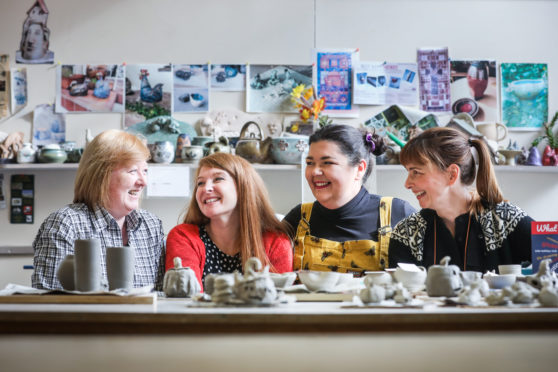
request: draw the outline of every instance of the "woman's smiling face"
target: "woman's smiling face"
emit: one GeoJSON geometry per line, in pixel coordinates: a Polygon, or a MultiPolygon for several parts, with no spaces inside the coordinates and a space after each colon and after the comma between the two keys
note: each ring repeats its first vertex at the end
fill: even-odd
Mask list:
{"type": "Polygon", "coordinates": [[[444,172],[431,164],[422,165],[424,164],[409,163],[404,166],[409,173],[405,182],[405,187],[413,192],[419,203],[421,208],[427,208],[436,210],[441,205],[447,202],[449,193],[450,176],[449,172],[444,172]]]}
{"type": "Polygon", "coordinates": [[[306,165],[305,176],[314,196],[320,204],[329,209],[335,209],[344,205],[357,195],[361,188],[362,184],[362,177],[366,168],[366,163],[363,159],[358,165],[351,165],[347,156],[344,154],[336,143],[332,141],[322,140],[311,144],[308,155],[306,159],[306,165]]]}
{"type": "Polygon", "coordinates": [[[209,219],[216,217],[227,215],[231,215],[236,209],[238,199],[235,181],[229,173],[222,169],[202,167],[197,178],[196,200],[201,212],[209,219]]]}

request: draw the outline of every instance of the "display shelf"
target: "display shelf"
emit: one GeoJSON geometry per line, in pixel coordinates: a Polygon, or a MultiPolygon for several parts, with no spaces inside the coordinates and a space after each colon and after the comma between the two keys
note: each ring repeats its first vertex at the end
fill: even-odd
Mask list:
{"type": "MultiPolygon", "coordinates": [[[[12,163],[8,164],[0,164],[0,169],[13,170],[20,170],[27,171],[31,170],[35,171],[50,170],[77,170],[78,166],[78,163],[39,163],[23,164],[12,163]]],[[[300,170],[302,165],[294,164],[252,164],[256,170],[276,170],[283,171],[300,170]]],[[[198,164],[197,162],[195,163],[175,163],[167,164],[149,163],[150,167],[172,166],[197,168],[198,164]]]]}
{"type": "MultiPolygon", "coordinates": [[[[514,166],[501,165],[497,165],[493,167],[497,173],[536,173],[558,173],[558,166],[526,166],[522,165],[514,166]]],[[[398,165],[376,165],[376,172],[389,171],[400,171],[404,172],[405,168],[401,165],[397,164],[398,165]]]]}

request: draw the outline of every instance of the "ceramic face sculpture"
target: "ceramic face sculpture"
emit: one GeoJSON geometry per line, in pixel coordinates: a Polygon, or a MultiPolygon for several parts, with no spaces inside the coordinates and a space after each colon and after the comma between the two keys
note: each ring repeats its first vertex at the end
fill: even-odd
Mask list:
{"type": "Polygon", "coordinates": [[[449,265],[450,257],[447,256],[441,259],[440,265],[434,265],[429,267],[426,282],[428,296],[435,297],[445,296],[448,297],[452,297],[456,295],[462,287],[462,282],[460,276],[460,268],[454,265],[449,265]]]}

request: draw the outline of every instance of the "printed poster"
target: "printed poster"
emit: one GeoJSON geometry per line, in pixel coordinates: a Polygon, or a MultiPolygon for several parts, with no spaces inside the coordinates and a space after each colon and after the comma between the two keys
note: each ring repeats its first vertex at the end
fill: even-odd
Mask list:
{"type": "Polygon", "coordinates": [[[27,76],[25,68],[11,68],[11,82],[10,86],[11,94],[11,109],[12,115],[16,113],[22,109],[26,106],[28,101],[27,84],[27,76]]]}
{"type": "Polygon", "coordinates": [[[359,59],[359,50],[323,50],[317,49],[314,51],[315,59],[315,64],[314,83],[318,97],[324,97],[326,102],[323,114],[333,117],[358,117],[358,106],[353,106],[352,69],[359,59]]]}
{"type": "Polygon", "coordinates": [[[497,65],[495,60],[452,60],[450,64],[451,66],[451,92],[452,112],[454,115],[463,112],[467,113],[472,116],[475,122],[499,122],[497,65]]]}
{"type": "Polygon", "coordinates": [[[374,62],[361,62],[356,64],[353,70],[353,79],[354,83],[353,88],[354,95],[353,102],[355,104],[380,105],[393,104],[416,106],[418,101],[418,82],[417,67],[416,63],[396,63],[374,62]]]}
{"type": "Polygon", "coordinates": [[[442,48],[420,48],[417,52],[417,60],[419,79],[419,91],[420,109],[424,111],[433,112],[447,112],[451,111],[450,87],[450,66],[448,54],[448,47],[442,48]]]}
{"type": "Polygon", "coordinates": [[[184,113],[195,112],[209,112],[209,67],[207,64],[201,65],[181,64],[173,65],[173,99],[172,112],[180,112],[184,113]]]}
{"type": "Polygon", "coordinates": [[[551,270],[558,273],[558,221],[547,222],[539,221],[532,221],[531,224],[532,232],[531,237],[532,245],[531,243],[532,251],[532,265],[533,273],[538,272],[541,261],[545,259],[551,259],[550,268],[551,270]]]}
{"type": "Polygon", "coordinates": [[[502,120],[509,130],[526,131],[539,130],[548,119],[548,65],[544,63],[533,64],[529,63],[501,63],[501,73],[502,120]]]}
{"type": "Polygon", "coordinates": [[[248,65],[247,101],[247,112],[283,112],[294,113],[298,111],[291,99],[291,95],[292,89],[301,84],[307,87],[312,84],[312,73],[313,67],[309,65],[248,65]]]}

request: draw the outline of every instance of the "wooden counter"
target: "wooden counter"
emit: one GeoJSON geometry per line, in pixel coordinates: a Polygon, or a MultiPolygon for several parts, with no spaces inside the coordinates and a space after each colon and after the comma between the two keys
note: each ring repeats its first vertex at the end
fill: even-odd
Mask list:
{"type": "Polygon", "coordinates": [[[274,307],[227,307],[211,308],[189,307],[189,300],[160,298],[154,305],[97,304],[0,304],[0,333],[7,334],[198,334],[248,333],[369,332],[429,332],[498,331],[525,331],[558,330],[558,308],[475,308],[437,307],[424,309],[362,308],[344,308],[348,303],[332,302],[320,302],[296,303],[274,307]]]}

